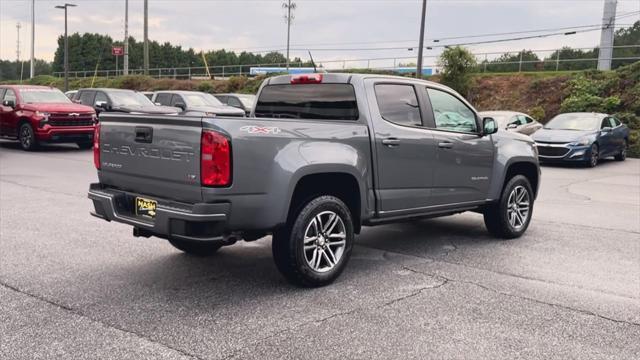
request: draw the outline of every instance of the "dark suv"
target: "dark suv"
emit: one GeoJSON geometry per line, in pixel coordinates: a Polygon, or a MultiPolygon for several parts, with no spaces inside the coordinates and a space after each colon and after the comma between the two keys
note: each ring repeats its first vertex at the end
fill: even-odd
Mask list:
{"type": "Polygon", "coordinates": [[[208,116],[228,116],[245,117],[244,110],[222,104],[219,100],[209,94],[195,91],[158,91],[153,96],[152,101],[157,105],[173,106],[181,109],[183,115],[208,116]]]}
{"type": "Polygon", "coordinates": [[[135,114],[177,115],[181,110],[175,107],[161,106],[157,106],[143,94],[136,91],[124,89],[96,88],[89,88],[87,89],[80,89],[75,95],[73,100],[78,103],[93,107],[97,113],[104,112],[118,112],[135,114]]]}
{"type": "Polygon", "coordinates": [[[44,86],[9,85],[0,85],[0,97],[2,101],[0,107],[0,136],[19,140],[21,147],[25,150],[33,150],[41,143],[77,143],[80,148],[90,148],[92,145],[96,113],[91,107],[75,104],[56,88],[44,86]]]}

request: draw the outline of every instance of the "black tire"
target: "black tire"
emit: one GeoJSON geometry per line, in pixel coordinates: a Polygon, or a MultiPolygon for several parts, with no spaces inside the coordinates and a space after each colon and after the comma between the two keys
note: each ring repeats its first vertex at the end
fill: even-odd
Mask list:
{"type": "Polygon", "coordinates": [[[32,151],[38,149],[38,144],[33,129],[29,123],[22,123],[18,131],[18,138],[21,148],[26,151],[32,151]]]}
{"type": "Polygon", "coordinates": [[[319,196],[304,204],[291,214],[289,224],[274,233],[272,238],[272,251],[276,267],[291,284],[304,287],[317,287],[329,284],[335,280],[342,272],[346,266],[351,255],[354,239],[354,228],[351,214],[348,207],[339,199],[333,196],[319,196]],[[305,236],[308,242],[312,237],[307,236],[315,231],[317,237],[305,247],[305,236]],[[314,228],[313,224],[319,217],[321,226],[314,228]],[[317,259],[317,265],[310,265],[311,261],[315,264],[314,259],[317,259]]]}
{"type": "Polygon", "coordinates": [[[524,175],[516,175],[507,182],[502,191],[501,197],[498,202],[487,207],[484,212],[484,220],[487,230],[494,236],[506,239],[510,239],[520,237],[527,229],[530,223],[533,211],[534,199],[533,191],[529,181],[524,175]],[[521,222],[521,225],[514,226],[509,219],[509,211],[513,211],[509,204],[510,197],[516,189],[525,189],[528,199],[528,210],[525,217],[521,222]]]}
{"type": "Polygon", "coordinates": [[[93,147],[93,142],[78,142],[77,145],[81,150],[85,150],[90,149],[93,147]]]}
{"type": "Polygon", "coordinates": [[[215,242],[205,241],[193,241],[178,239],[169,239],[169,243],[178,249],[188,254],[202,257],[214,255],[223,245],[219,243],[215,242]]]}
{"type": "Polygon", "coordinates": [[[623,147],[620,152],[616,155],[615,156],[615,160],[620,161],[625,161],[627,153],[628,143],[628,142],[625,138],[624,142],[623,147]]]}
{"type": "Polygon", "coordinates": [[[589,159],[586,162],[586,166],[591,168],[596,167],[599,161],[599,149],[598,145],[594,143],[591,147],[589,159]]]}

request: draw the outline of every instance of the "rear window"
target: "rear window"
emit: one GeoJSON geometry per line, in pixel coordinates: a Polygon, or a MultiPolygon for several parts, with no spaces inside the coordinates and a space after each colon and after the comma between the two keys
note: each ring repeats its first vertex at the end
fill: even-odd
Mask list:
{"type": "Polygon", "coordinates": [[[255,111],[255,117],[262,117],[304,119],[349,120],[357,120],[358,114],[355,93],[352,85],[348,84],[299,84],[271,85],[263,87],[258,99],[255,111]]]}

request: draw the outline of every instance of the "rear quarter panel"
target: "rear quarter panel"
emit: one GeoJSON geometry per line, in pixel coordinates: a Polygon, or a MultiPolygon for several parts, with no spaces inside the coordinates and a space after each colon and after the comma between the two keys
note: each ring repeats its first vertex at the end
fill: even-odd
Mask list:
{"type": "Polygon", "coordinates": [[[204,202],[232,201],[231,230],[270,229],[286,221],[290,203],[296,185],[303,176],[321,173],[344,173],[352,175],[359,183],[363,212],[369,208],[368,191],[372,188],[370,139],[368,127],[361,122],[352,121],[290,120],[258,118],[217,118],[203,120],[203,128],[215,130],[227,135],[231,139],[233,175],[232,187],[224,188],[202,188],[204,202]],[[242,215],[234,215],[241,208],[242,215]]]}

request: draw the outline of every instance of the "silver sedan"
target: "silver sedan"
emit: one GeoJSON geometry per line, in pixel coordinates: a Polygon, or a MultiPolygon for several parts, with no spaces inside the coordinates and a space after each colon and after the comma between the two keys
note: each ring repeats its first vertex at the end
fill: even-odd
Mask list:
{"type": "Polygon", "coordinates": [[[485,111],[478,114],[482,117],[490,117],[495,119],[500,129],[503,129],[520,133],[527,135],[531,135],[544,126],[528,115],[523,113],[511,111],[485,111]]]}

